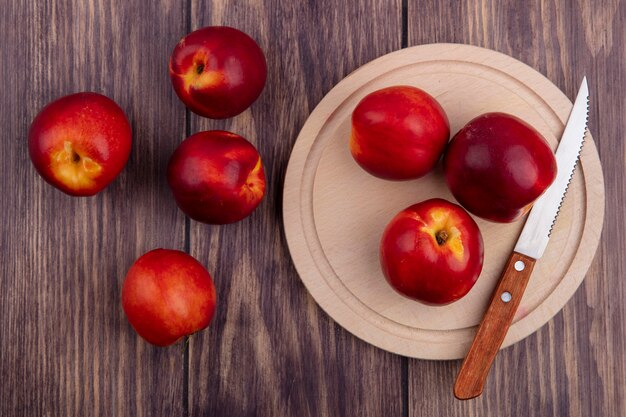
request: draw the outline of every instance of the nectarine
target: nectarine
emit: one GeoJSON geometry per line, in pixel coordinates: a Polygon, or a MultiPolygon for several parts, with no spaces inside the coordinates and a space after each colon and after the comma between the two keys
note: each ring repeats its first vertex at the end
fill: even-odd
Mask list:
{"type": "Polygon", "coordinates": [[[265,178],[263,166],[259,153],[251,143],[239,135],[224,131],[205,131],[194,134],[182,142],[171,157],[168,167],[168,182],[178,206],[192,219],[209,224],[223,224],[236,222],[250,215],[262,201],[265,191],[265,178]]]}
{"type": "Polygon", "coordinates": [[[450,135],[448,119],[443,109],[435,99],[423,90],[410,86],[394,86],[375,91],[367,95],[359,102],[352,115],[352,130],[350,140],[350,150],[353,157],[360,166],[372,175],[389,180],[406,180],[419,178],[432,170],[440,158],[450,135]]]}
{"type": "Polygon", "coordinates": [[[468,293],[479,277],[483,263],[483,241],[479,228],[469,214],[459,206],[442,199],[431,199],[406,208],[395,216],[386,227],[380,243],[380,259],[383,272],[390,285],[402,295],[426,304],[441,305],[450,303],[459,299],[468,293]]]}
{"type": "Polygon", "coordinates": [[[217,119],[232,117],[244,111],[258,98],[264,88],[267,72],[266,62],[263,52],[255,41],[242,31],[227,26],[212,26],[199,29],[185,36],[177,45],[171,55],[169,68],[170,76],[175,92],[187,107],[195,113],[202,116],[217,119]]]}
{"type": "Polygon", "coordinates": [[[452,193],[461,205],[473,214],[494,222],[511,222],[517,220],[531,209],[533,202],[556,180],[557,166],[554,155],[547,142],[537,130],[517,117],[503,113],[487,113],[475,118],[465,125],[451,140],[444,156],[444,169],[446,181],[452,193]]]}
{"type": "Polygon", "coordinates": [[[162,249],[155,249],[143,255],[131,266],[125,278],[122,291],[122,302],[123,308],[130,323],[140,336],[150,343],[159,346],[168,346],[187,336],[206,328],[210,323],[215,312],[216,300],[215,288],[210,274],[196,259],[181,251],[162,249]]]}
{"type": "Polygon", "coordinates": [[[65,193],[75,196],[91,196],[105,188],[121,171],[129,158],[132,140],[131,127],[123,111],[114,101],[103,95],[91,92],[85,92],[66,96],[52,102],[42,109],[32,122],[28,137],[30,157],[37,171],[43,179],[65,193]]]}

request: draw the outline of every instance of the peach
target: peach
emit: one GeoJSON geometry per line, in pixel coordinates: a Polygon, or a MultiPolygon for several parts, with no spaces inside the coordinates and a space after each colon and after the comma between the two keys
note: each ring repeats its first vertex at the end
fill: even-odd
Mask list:
{"type": "Polygon", "coordinates": [[[169,67],[170,76],[174,90],[183,103],[196,114],[213,119],[221,119],[234,116],[244,111],[258,98],[264,87],[267,74],[266,60],[262,51],[256,42],[242,31],[226,26],[213,26],[199,29],[185,36],[177,45],[171,55],[169,67]]]}
{"type": "Polygon", "coordinates": [[[263,165],[259,154],[255,147],[242,137],[234,133],[223,131],[205,131],[194,134],[181,143],[172,156],[168,166],[168,182],[177,203],[181,210],[194,220],[211,224],[223,224],[236,222],[250,215],[263,199],[266,185],[263,165]]]}
{"type": "Polygon", "coordinates": [[[139,335],[150,343],[159,346],[168,346],[187,336],[206,328],[212,320],[216,305],[216,291],[210,274],[196,259],[181,251],[162,249],[155,249],[141,256],[128,271],[122,288],[122,305],[129,322],[139,335]]]}
{"type": "Polygon", "coordinates": [[[471,290],[478,278],[482,269],[484,252],[482,236],[477,225],[470,215],[461,207],[442,199],[431,199],[411,206],[397,214],[386,227],[381,240],[380,249],[380,259],[383,272],[390,285],[402,295],[426,304],[439,305],[447,304],[462,298],[471,290]]]}
{"type": "Polygon", "coordinates": [[[432,170],[442,155],[450,134],[448,119],[443,109],[435,99],[419,88],[408,86],[394,86],[375,91],[366,96],[359,102],[352,115],[352,130],[350,140],[350,151],[356,162],[365,170],[375,176],[390,180],[406,180],[419,178],[432,170]]]}
{"type": "Polygon", "coordinates": [[[555,157],[547,142],[537,130],[517,117],[503,113],[487,113],[473,119],[460,130],[449,143],[444,159],[444,169],[446,181],[452,193],[461,205],[473,214],[494,222],[512,222],[518,220],[529,210],[536,199],[543,194],[556,178],[557,166],[555,157]]]}
{"type": "Polygon", "coordinates": [[[67,194],[75,196],[90,196],[99,192],[115,179],[124,167],[129,157],[132,143],[132,134],[130,125],[122,110],[114,101],[103,95],[91,92],[84,92],[66,96],[52,102],[42,109],[32,122],[28,137],[30,157],[37,171],[44,180],[67,194]]]}

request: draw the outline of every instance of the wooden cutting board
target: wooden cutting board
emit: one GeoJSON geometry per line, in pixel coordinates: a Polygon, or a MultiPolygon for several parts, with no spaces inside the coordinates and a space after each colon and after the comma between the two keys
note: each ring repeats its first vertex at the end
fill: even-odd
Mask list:
{"type": "MultiPolygon", "coordinates": [[[[384,279],[379,265],[378,246],[383,229],[395,213],[414,203],[433,197],[440,197],[455,201],[445,184],[440,164],[432,174],[414,181],[390,182],[370,176],[353,161],[348,148],[351,114],[357,103],[368,93],[387,86],[404,84],[419,87],[436,97],[447,113],[453,134],[476,115],[492,111],[506,112],[520,117],[538,129],[555,149],[572,106],[571,101],[543,75],[513,58],[487,49],[458,44],[431,44],[400,50],[370,62],[348,76],[329,92],[312,113],[302,129],[291,155],[285,181],[283,211],[286,237],[294,263],[303,282],[318,304],[338,323],[358,337],[380,348],[407,356],[426,359],[455,359],[463,357],[468,349],[495,284],[523,226],[524,220],[510,224],[495,224],[475,218],[482,232],[485,245],[484,268],[476,284],[466,297],[450,305],[439,307],[427,306],[407,299],[394,292],[384,279]]],[[[545,253],[536,266],[521,304],[503,345],[508,346],[531,334],[553,317],[571,297],[582,281],[598,246],[604,215],[604,188],[601,164],[591,135],[587,134],[581,157],[545,253]]]]}

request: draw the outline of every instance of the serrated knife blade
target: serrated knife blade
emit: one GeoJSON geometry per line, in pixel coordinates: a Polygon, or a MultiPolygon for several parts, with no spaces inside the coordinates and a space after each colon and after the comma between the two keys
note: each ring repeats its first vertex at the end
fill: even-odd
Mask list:
{"type": "Polygon", "coordinates": [[[529,214],[514,250],[535,259],[540,259],[546,249],[550,235],[577,164],[587,128],[588,116],[588,106],[589,92],[586,77],[584,77],[580,87],[567,123],[555,155],[557,163],[557,176],[554,182],[534,204],[529,214]]]}
{"type": "Polygon", "coordinates": [[[558,172],[555,180],[545,193],[536,201],[527,219],[514,250],[508,260],[492,295],[485,313],[457,377],[454,388],[454,395],[460,399],[471,399],[481,394],[492,363],[507,333],[532,273],[535,264],[545,251],[550,235],[577,164],[587,127],[589,93],[586,78],[582,82],[555,155],[558,172]]]}

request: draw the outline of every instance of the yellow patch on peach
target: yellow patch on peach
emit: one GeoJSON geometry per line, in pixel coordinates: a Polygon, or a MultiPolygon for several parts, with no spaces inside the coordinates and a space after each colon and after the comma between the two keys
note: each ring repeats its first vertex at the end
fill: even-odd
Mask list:
{"type": "Polygon", "coordinates": [[[182,74],[177,74],[183,79],[183,83],[186,90],[188,93],[192,88],[197,89],[203,89],[218,85],[224,81],[224,77],[222,72],[214,70],[210,70],[206,68],[206,63],[208,60],[206,51],[198,51],[193,59],[193,64],[187,71],[182,74]]]}
{"type": "Polygon", "coordinates": [[[352,155],[357,156],[361,154],[362,150],[355,137],[355,135],[354,130],[351,134],[349,142],[350,152],[351,150],[352,155]]]}
{"type": "Polygon", "coordinates": [[[461,232],[453,225],[448,211],[440,209],[434,209],[429,212],[430,218],[421,229],[422,231],[427,233],[433,240],[436,245],[441,248],[447,247],[458,260],[463,260],[464,248],[461,236],[461,232]],[[440,244],[438,241],[437,235],[442,232],[446,234],[445,242],[440,244]]]}
{"type": "Polygon", "coordinates": [[[257,201],[263,197],[264,193],[264,180],[262,176],[259,176],[259,173],[262,168],[262,162],[260,156],[255,166],[251,171],[248,176],[244,185],[242,188],[241,192],[248,200],[252,202],[257,201]]]}
{"type": "Polygon", "coordinates": [[[464,250],[463,243],[461,239],[461,232],[453,226],[448,227],[449,235],[447,242],[451,251],[453,252],[458,259],[462,259],[464,250]]]}
{"type": "Polygon", "coordinates": [[[95,186],[95,180],[100,174],[102,167],[90,158],[79,154],[73,147],[71,141],[64,141],[64,148],[52,154],[51,161],[51,169],[57,179],[63,183],[75,189],[88,188],[95,186]]]}
{"type": "Polygon", "coordinates": [[[196,89],[204,89],[213,86],[218,85],[222,82],[224,78],[222,73],[218,71],[209,71],[207,70],[198,75],[191,84],[192,87],[196,89]]]}

